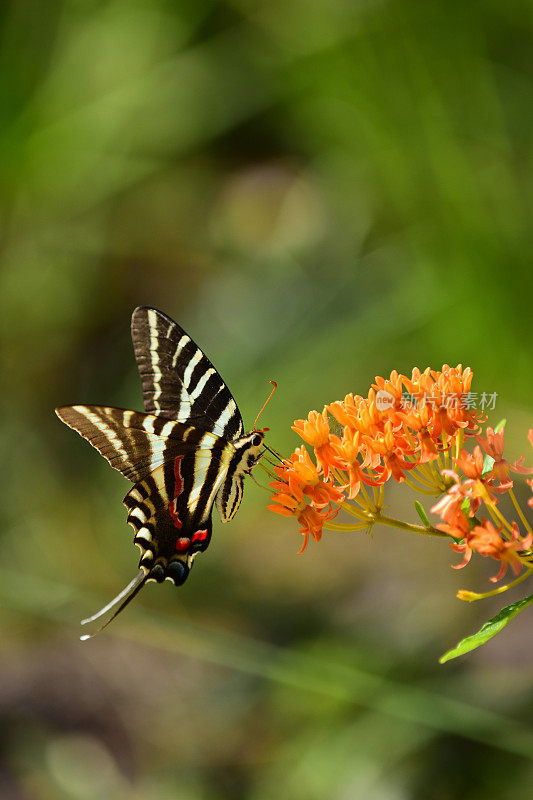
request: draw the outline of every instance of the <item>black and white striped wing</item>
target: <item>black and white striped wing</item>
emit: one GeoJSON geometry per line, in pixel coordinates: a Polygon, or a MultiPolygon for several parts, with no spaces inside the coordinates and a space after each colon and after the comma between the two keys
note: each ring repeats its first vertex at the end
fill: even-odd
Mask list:
{"type": "Polygon", "coordinates": [[[180,326],[163,313],[153,308],[137,307],[132,316],[132,338],[143,390],[145,411],[184,423],[188,422],[211,431],[227,440],[231,440],[243,434],[244,428],[242,419],[234,399],[221,377],[210,361],[196,344],[180,326]]]}
{"type": "Polygon", "coordinates": [[[165,463],[182,454],[192,452],[200,446],[205,450],[214,447],[220,440],[217,435],[185,424],[154,415],[110,407],[78,405],[56,408],[56,414],[66,425],[75,430],[103,455],[111,465],[132,482],[136,483],[165,463]]]}
{"type": "Polygon", "coordinates": [[[132,525],[135,531],[134,541],[141,551],[139,566],[149,574],[149,580],[160,582],[167,579],[180,586],[187,577],[195,555],[208,547],[212,533],[211,513],[215,495],[224,481],[233,452],[232,444],[205,449],[201,446],[193,452],[182,454],[162,465],[133,487],[123,500],[128,512],[128,523],[132,525]]]}
{"type": "Polygon", "coordinates": [[[128,513],[128,521],[135,529],[134,541],[141,549],[140,566],[151,581],[168,579],[179,585],[186,579],[195,554],[206,549],[211,539],[211,513],[215,497],[224,486],[236,453],[234,445],[211,432],[160,416],[109,407],[76,405],[57,408],[56,412],[60,419],[75,430],[103,455],[113,467],[135,484],[124,500],[128,513]]]}

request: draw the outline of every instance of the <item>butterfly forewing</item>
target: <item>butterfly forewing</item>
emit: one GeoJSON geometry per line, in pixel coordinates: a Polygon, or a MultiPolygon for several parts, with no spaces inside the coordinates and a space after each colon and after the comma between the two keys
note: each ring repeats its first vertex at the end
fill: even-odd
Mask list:
{"type": "Polygon", "coordinates": [[[222,378],[202,351],[181,327],[160,311],[146,307],[138,307],[132,314],[132,338],[143,390],[145,410],[160,415],[182,422],[193,421],[229,440],[241,435],[244,429],[241,415],[233,398],[222,378]]]}
{"type": "Polygon", "coordinates": [[[212,447],[220,440],[217,436],[182,423],[178,423],[155,415],[109,407],[76,405],[57,408],[56,413],[63,422],[76,431],[103,455],[111,465],[131,481],[136,482],[176,455],[196,449],[201,440],[203,448],[212,447]]]}

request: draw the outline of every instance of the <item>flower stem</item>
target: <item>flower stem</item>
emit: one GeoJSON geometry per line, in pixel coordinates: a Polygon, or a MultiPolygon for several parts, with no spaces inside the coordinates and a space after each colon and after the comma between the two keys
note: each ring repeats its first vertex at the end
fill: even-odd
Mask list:
{"type": "Polygon", "coordinates": [[[366,499],[368,505],[370,506],[373,504],[373,500],[370,497],[369,492],[364,483],[362,481],[361,484],[360,490],[364,495],[366,499]]]}
{"type": "Polygon", "coordinates": [[[494,521],[501,522],[505,529],[510,532],[512,531],[512,527],[491,499],[487,490],[482,481],[478,479],[478,485],[480,488],[480,493],[486,506],[494,521]]]}
{"type": "Polygon", "coordinates": [[[506,591],[511,588],[512,588],[533,574],[533,567],[531,567],[527,570],[515,580],[505,585],[484,593],[478,593],[467,590],[459,590],[457,594],[457,598],[467,601],[472,601],[492,596],[506,591]]]}
{"type": "Polygon", "coordinates": [[[411,478],[419,481],[425,488],[430,489],[435,494],[435,486],[433,480],[428,480],[427,476],[424,476],[420,471],[419,467],[415,467],[409,474],[411,478]]]}
{"type": "Polygon", "coordinates": [[[367,520],[372,522],[372,518],[365,509],[361,509],[356,507],[353,501],[349,503],[345,501],[340,504],[340,506],[342,509],[352,516],[362,521],[367,520]]]}
{"type": "Polygon", "coordinates": [[[401,529],[425,535],[437,536],[441,538],[449,538],[447,534],[434,528],[429,528],[419,525],[405,522],[385,516],[380,513],[375,515],[374,522],[401,529]]]}
{"type": "Polygon", "coordinates": [[[522,522],[528,533],[529,534],[533,533],[532,529],[524,515],[514,493],[513,489],[509,489],[509,495],[522,522]]]}
{"type": "Polygon", "coordinates": [[[450,464],[449,447],[444,433],[443,433],[441,438],[444,450],[443,449],[444,456],[444,460],[445,468],[448,469],[450,468],[450,464]]]}
{"type": "Polygon", "coordinates": [[[363,522],[358,524],[346,524],[330,522],[324,526],[325,529],[334,532],[351,532],[365,530],[371,523],[371,519],[367,522],[363,522]]]}
{"type": "Polygon", "coordinates": [[[410,478],[408,475],[405,475],[405,483],[409,486],[415,491],[422,494],[434,496],[436,493],[435,489],[426,489],[416,485],[410,478]]]}
{"type": "Polygon", "coordinates": [[[455,445],[455,460],[459,460],[464,438],[463,428],[460,428],[456,436],[455,445]]]}

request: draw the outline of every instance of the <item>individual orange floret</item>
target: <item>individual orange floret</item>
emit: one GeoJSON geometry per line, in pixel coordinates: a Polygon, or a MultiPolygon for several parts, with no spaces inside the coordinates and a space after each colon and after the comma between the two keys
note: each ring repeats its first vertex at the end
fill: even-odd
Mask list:
{"type": "Polygon", "coordinates": [[[404,424],[415,434],[418,440],[419,450],[419,463],[425,463],[431,460],[438,458],[441,442],[439,438],[435,439],[429,428],[432,422],[432,412],[428,404],[423,406],[409,409],[398,413],[399,418],[403,420],[404,424]]]}
{"type": "Polygon", "coordinates": [[[317,460],[323,470],[325,477],[328,478],[330,467],[335,467],[335,456],[331,441],[338,437],[333,437],[330,433],[326,407],[321,414],[316,411],[310,411],[307,420],[295,420],[292,430],[299,434],[307,443],[313,446],[317,460]]]}
{"type": "Polygon", "coordinates": [[[359,395],[354,395],[351,393],[346,395],[343,401],[336,401],[326,406],[327,411],[343,426],[358,429],[359,421],[359,408],[364,399],[359,395]]]}
{"type": "Polygon", "coordinates": [[[390,375],[389,379],[385,379],[380,376],[375,376],[375,382],[371,387],[376,391],[384,391],[391,395],[394,399],[393,407],[398,407],[401,405],[403,397],[403,383],[405,376],[401,375],[395,370],[393,370],[390,375]]]}
{"type": "MultiPolygon", "coordinates": [[[[482,500],[472,501],[470,490],[470,481],[462,483],[457,473],[451,470],[442,470],[441,475],[445,478],[450,478],[455,482],[433,507],[430,508],[431,513],[438,514],[444,522],[453,527],[458,515],[463,515],[463,504],[466,499],[470,500],[470,510],[468,515],[473,517],[482,500]]],[[[462,538],[465,532],[461,530],[459,538],[462,538]]],[[[456,538],[458,538],[455,533],[451,534],[456,538]]],[[[436,526],[443,530],[442,526],[436,526]]],[[[445,532],[450,533],[446,528],[445,532]]]]}
{"type": "Polygon", "coordinates": [[[530,533],[525,537],[520,537],[517,524],[513,521],[511,537],[513,538],[509,541],[504,540],[500,534],[501,528],[496,529],[490,521],[483,519],[482,524],[474,527],[467,537],[468,543],[470,547],[484,557],[491,557],[501,562],[501,567],[497,575],[490,578],[493,583],[502,578],[510,565],[516,575],[523,569],[524,563],[518,556],[518,552],[528,550],[533,542],[533,537],[530,533]]]}
{"type": "Polygon", "coordinates": [[[504,429],[502,428],[499,432],[495,432],[491,427],[487,427],[486,432],[486,440],[479,435],[475,437],[487,455],[494,459],[494,464],[490,475],[498,479],[501,485],[511,488],[513,483],[509,475],[509,470],[523,474],[531,474],[533,469],[522,466],[524,459],[524,455],[515,463],[511,464],[503,458],[504,442],[504,429]]]}
{"type": "MultiPolygon", "coordinates": [[[[492,502],[497,502],[488,488],[478,481],[469,478],[462,482],[457,473],[450,469],[443,469],[440,474],[445,478],[450,478],[455,482],[435,505],[430,510],[432,514],[439,514],[441,519],[453,526],[455,517],[459,512],[468,510],[468,517],[474,517],[479,509],[482,500],[489,497],[492,502]],[[467,499],[469,504],[463,505],[467,499]]],[[[451,532],[437,525],[439,529],[449,533],[451,532]]]]}
{"type": "Polygon", "coordinates": [[[308,543],[309,534],[316,542],[321,539],[323,527],[326,521],[334,518],[339,512],[331,507],[319,510],[306,503],[304,498],[300,499],[293,496],[290,492],[288,484],[276,481],[269,484],[276,490],[270,499],[274,502],[266,507],[270,510],[281,515],[296,518],[300,526],[300,531],[304,537],[304,543],[298,554],[302,554],[308,543]],[[288,491],[281,491],[284,487],[288,491]]]}
{"type": "Polygon", "coordinates": [[[331,508],[321,511],[320,512],[308,504],[303,511],[298,517],[298,522],[300,525],[300,532],[305,537],[301,548],[297,554],[302,554],[306,548],[308,543],[309,535],[317,542],[321,540],[323,527],[326,521],[332,519],[337,515],[338,511],[331,508]]]}
{"type": "Polygon", "coordinates": [[[400,433],[394,430],[392,421],[388,420],[385,424],[383,432],[378,433],[373,436],[363,435],[363,440],[369,452],[380,457],[386,470],[381,481],[383,483],[391,475],[399,482],[405,481],[405,471],[411,470],[416,466],[416,462],[410,462],[406,460],[406,456],[412,456],[414,452],[406,438],[400,433]]]}
{"type": "Polygon", "coordinates": [[[453,521],[449,524],[443,524],[437,525],[437,528],[457,539],[463,539],[463,542],[453,542],[449,545],[455,552],[464,553],[463,561],[459,564],[451,565],[455,569],[462,569],[468,564],[472,556],[472,550],[468,538],[470,531],[470,525],[466,516],[460,511],[458,511],[453,521]]]}
{"type": "Polygon", "coordinates": [[[276,473],[287,482],[293,493],[306,494],[316,507],[322,507],[333,502],[340,505],[344,500],[344,495],[341,489],[331,481],[322,481],[318,473],[317,467],[312,461],[304,445],[294,451],[289,460],[284,462],[284,467],[276,467],[276,473]]]}
{"type": "MultiPolygon", "coordinates": [[[[368,457],[365,453],[366,447],[361,440],[361,432],[345,426],[342,439],[334,444],[334,448],[339,464],[339,469],[347,473],[348,482],[347,486],[349,499],[354,499],[360,491],[361,482],[373,486],[380,486],[384,482],[379,474],[372,476],[368,457]]],[[[384,473],[383,467],[380,472],[384,473]]]]}
{"type": "Polygon", "coordinates": [[[456,465],[468,478],[475,479],[483,479],[483,465],[484,461],[482,452],[480,446],[476,444],[471,455],[467,450],[463,449],[462,448],[459,459],[453,459],[456,465]]]}

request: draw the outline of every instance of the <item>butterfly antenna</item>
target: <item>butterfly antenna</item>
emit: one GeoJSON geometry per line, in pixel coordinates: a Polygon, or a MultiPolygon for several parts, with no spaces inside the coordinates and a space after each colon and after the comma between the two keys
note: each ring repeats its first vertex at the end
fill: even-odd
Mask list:
{"type": "Polygon", "coordinates": [[[104,629],[129,603],[137,594],[143,586],[148,576],[147,572],[141,570],[129,584],[114,598],[105,606],[92,616],[81,621],[82,626],[91,622],[99,618],[116,605],[121,602],[120,606],[112,615],[106,623],[101,626],[92,634],[80,636],[80,641],[88,640],[104,629]]]}
{"type": "MultiPolygon", "coordinates": [[[[261,414],[269,402],[272,396],[277,388],[277,383],[271,380],[270,383],[274,386],[270,393],[260,410],[256,418],[253,427],[253,431],[257,430],[256,427],[259,418],[261,414]]],[[[263,430],[268,430],[267,428],[263,430]]]]}

